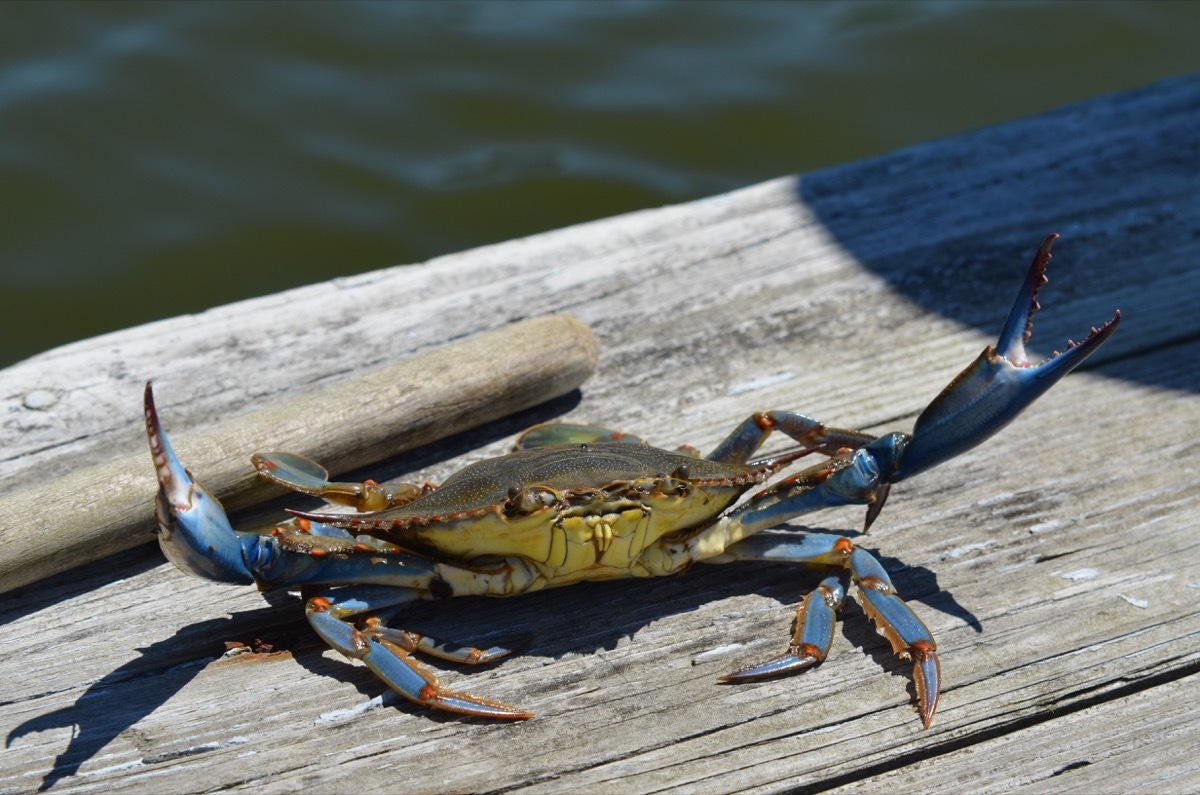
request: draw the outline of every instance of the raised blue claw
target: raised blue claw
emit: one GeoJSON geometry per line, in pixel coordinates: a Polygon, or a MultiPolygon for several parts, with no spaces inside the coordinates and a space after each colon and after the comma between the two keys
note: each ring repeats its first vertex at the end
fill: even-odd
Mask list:
{"type": "Polygon", "coordinates": [[[144,394],[144,411],[149,444],[159,485],[156,501],[156,534],[165,556],[181,570],[205,579],[234,584],[250,584],[255,581],[247,562],[247,545],[253,546],[253,539],[248,541],[233,530],[219,501],[201,485],[195,482],[176,456],[161,426],[154,402],[152,384],[147,382],[144,394]]]}
{"type": "Polygon", "coordinates": [[[989,346],[936,397],[917,419],[911,441],[906,444],[897,468],[886,480],[895,482],[931,468],[981,443],[1000,430],[1051,387],[1085,360],[1115,331],[1121,317],[1119,309],[1111,320],[1090,332],[1081,342],[1068,341],[1068,349],[1034,365],[1027,358],[1025,346],[1031,335],[1034,314],[1040,307],[1037,301],[1038,292],[1047,281],[1046,266],[1051,257],[1050,248],[1059,235],[1051,233],[1040,246],[995,346],[989,346]]]}

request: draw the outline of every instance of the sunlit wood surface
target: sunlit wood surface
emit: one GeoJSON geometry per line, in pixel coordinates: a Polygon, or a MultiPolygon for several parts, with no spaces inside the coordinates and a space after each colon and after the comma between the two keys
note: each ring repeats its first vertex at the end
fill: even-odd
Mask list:
{"type": "MultiPolygon", "coordinates": [[[[1061,232],[1033,341],[1044,354],[1122,310],[1122,328],[1096,356],[992,441],[932,473],[898,486],[863,546],[875,551],[939,640],[946,688],[932,729],[920,729],[907,670],[855,605],[846,608],[829,661],[804,675],[742,686],[718,685],[715,677],[783,650],[796,601],[817,582],[813,573],[777,565],[696,566],[682,577],[585,585],[508,600],[460,600],[405,614],[404,625],[465,641],[533,632],[528,649],[483,671],[444,667],[447,684],[537,712],[521,725],[456,719],[398,701],[363,667],[322,648],[293,596],[266,601],[252,589],[212,585],[176,572],[151,545],[1,596],[0,792],[173,792],[255,788],[255,792],[868,791],[1184,792],[1200,788],[1194,709],[1200,698],[1200,446],[1200,79],[1190,77],[821,172],[780,179],[692,204],[655,209],[215,309],[62,348],[0,372],[4,490],[22,488],[143,447],[139,399],[145,379],[156,379],[168,429],[192,429],[514,319],[565,311],[590,325],[601,345],[597,374],[575,395],[385,464],[386,471],[437,481],[465,463],[506,450],[519,427],[553,418],[621,428],[668,447],[686,441],[706,450],[751,411],[785,407],[866,431],[908,430],[920,409],[997,334],[1029,259],[1046,233],[1061,232]],[[49,408],[28,409],[24,398],[39,388],[57,396],[49,408]],[[263,640],[277,651],[221,656],[263,640]]],[[[862,525],[860,508],[806,515],[804,525],[852,534],[862,525]]],[[[54,494],[48,494],[43,521],[54,523],[54,494]]]]}

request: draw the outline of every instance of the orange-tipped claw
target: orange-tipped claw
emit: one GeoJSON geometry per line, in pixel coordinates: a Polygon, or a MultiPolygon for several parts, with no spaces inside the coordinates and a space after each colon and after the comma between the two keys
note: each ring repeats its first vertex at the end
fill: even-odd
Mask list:
{"type": "Polygon", "coordinates": [[[937,653],[923,644],[916,644],[909,650],[914,662],[913,673],[919,712],[924,728],[929,728],[937,708],[940,694],[940,663],[937,653]]]}
{"type": "Polygon", "coordinates": [[[156,501],[156,532],[161,548],[168,559],[184,572],[213,581],[238,584],[249,584],[255,581],[248,560],[255,543],[254,537],[234,531],[219,501],[200,484],[194,481],[174,452],[160,421],[154,399],[152,384],[147,382],[144,393],[144,413],[147,436],[159,486],[156,501]]]}
{"type": "Polygon", "coordinates": [[[362,660],[370,670],[398,694],[418,704],[447,711],[487,718],[522,720],[533,717],[533,713],[496,701],[446,689],[434,674],[419,665],[405,648],[389,639],[389,633],[375,623],[368,621],[368,628],[363,632],[338,616],[339,610],[328,597],[314,597],[309,599],[306,612],[311,626],[331,647],[350,658],[362,660]]]}
{"type": "Polygon", "coordinates": [[[824,659],[824,655],[812,646],[805,646],[791,649],[785,654],[761,664],[745,668],[717,678],[719,682],[734,683],[750,681],[793,673],[815,665],[824,659]]]}

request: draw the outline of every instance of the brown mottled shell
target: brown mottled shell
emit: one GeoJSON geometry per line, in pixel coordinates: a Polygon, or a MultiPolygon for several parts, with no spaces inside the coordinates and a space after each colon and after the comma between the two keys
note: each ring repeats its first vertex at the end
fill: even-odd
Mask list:
{"type": "Polygon", "coordinates": [[[626,484],[653,478],[672,478],[685,481],[701,491],[735,489],[739,494],[752,484],[765,480],[771,470],[766,466],[752,466],[715,462],[640,444],[599,443],[569,447],[538,448],[520,451],[471,464],[454,474],[433,492],[403,506],[374,513],[310,515],[327,523],[350,527],[401,527],[414,523],[422,524],[457,520],[492,510],[505,504],[511,496],[529,487],[540,486],[559,492],[620,489],[626,484]]]}

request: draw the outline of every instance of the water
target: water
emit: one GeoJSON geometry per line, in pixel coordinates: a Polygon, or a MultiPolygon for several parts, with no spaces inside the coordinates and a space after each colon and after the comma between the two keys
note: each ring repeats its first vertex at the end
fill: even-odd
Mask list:
{"type": "Polygon", "coordinates": [[[0,3],[0,367],[74,339],[315,281],[429,257],[626,211],[701,197],[776,176],[817,169],[1200,68],[1200,3],[855,2],[849,3],[559,2],[277,4],[273,3],[0,3]]]}

